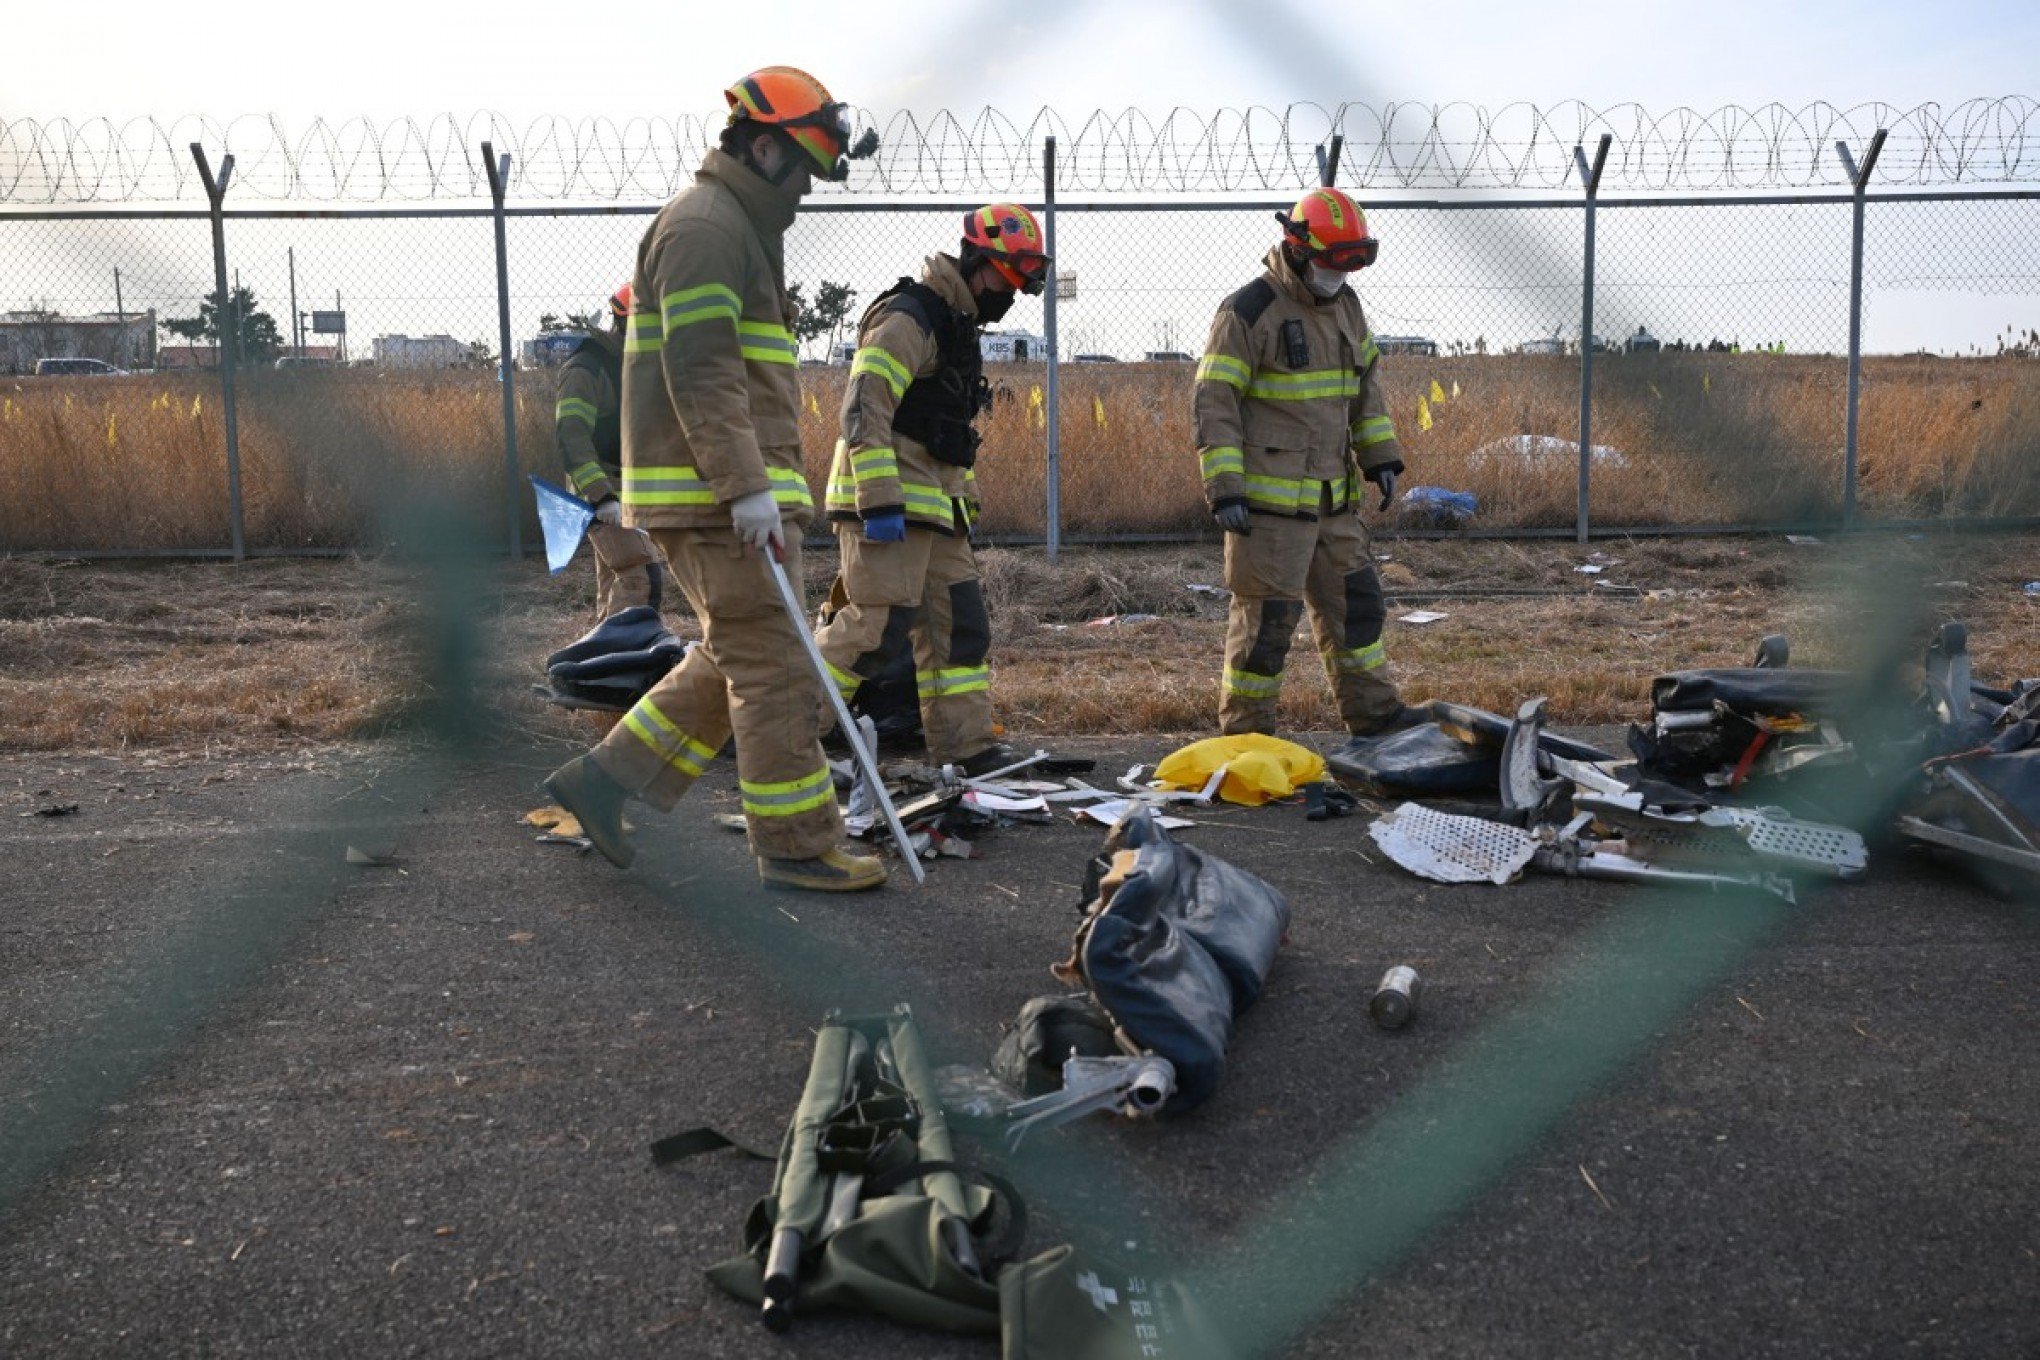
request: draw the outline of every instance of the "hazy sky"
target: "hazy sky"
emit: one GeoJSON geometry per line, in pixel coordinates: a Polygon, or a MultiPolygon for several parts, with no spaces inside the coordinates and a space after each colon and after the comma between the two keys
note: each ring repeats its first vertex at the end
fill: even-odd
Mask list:
{"type": "Polygon", "coordinates": [[[102,0],[83,10],[55,4],[12,4],[0,57],[0,118],[275,113],[292,120],[499,110],[516,118],[542,114],[630,116],[712,112],[731,78],[765,63],[807,66],[840,97],[882,115],[902,109],[1203,109],[1301,101],[1639,102],[1649,106],[1884,101],[1898,105],[2040,91],[2040,4],[1875,0],[1803,3],[1478,3],[1353,4],[1009,0],[1000,6],[901,0],[876,5],[760,0],[730,6],[629,0],[601,5],[453,5],[366,0],[319,6],[223,1],[202,8],[102,0]]]}
{"type": "MultiPolygon", "coordinates": [[[[514,125],[531,118],[719,116],[721,87],[761,64],[799,64],[878,119],[995,108],[1020,125],[1046,105],[1073,127],[1090,111],[1164,113],[1315,103],[1639,104],[1653,114],[1733,104],[1951,106],[1973,98],[2040,94],[2040,3],[1846,3],[1493,3],[1346,4],[1010,0],[999,6],[903,0],[872,6],[764,0],[726,7],[684,3],[463,7],[367,0],[322,7],[224,2],[204,11],[104,0],[84,12],[46,3],[12,5],[0,51],[0,121],[278,114],[287,131],[310,121],[504,113],[514,125]]],[[[1603,227],[1605,333],[1647,323],[1665,333],[1786,339],[1794,349],[1840,347],[1847,220],[1833,212],[1779,228],[1767,218],[1723,217],[1710,250],[1664,249],[1670,217],[1603,227]]],[[[2005,324],[2032,325],[2040,206],[1943,211],[1900,233],[1894,209],[1872,224],[1872,349],[1984,347],[2005,324]],[[1908,254],[1959,264],[1954,286],[1903,283],[1908,254]],[[1981,269],[2009,276],[1984,288],[1966,280],[1981,269]]],[[[1573,220],[1506,250],[1497,237],[1387,217],[1394,253],[1367,282],[1383,327],[1513,342],[1563,323],[1575,304],[1573,220]]],[[[362,329],[491,334],[493,276],[484,238],[445,231],[361,249],[338,229],[240,225],[230,253],[264,299],[288,297],[287,246],[309,297],[343,289],[362,329]]],[[[1212,256],[1161,278],[1117,230],[1091,234],[1070,215],[1063,258],[1085,272],[1086,299],[1064,317],[1065,338],[1118,350],[1195,345],[1212,297],[1237,283],[1270,228],[1258,214],[1235,249],[1207,218],[1193,228],[1212,256]]],[[[29,298],[76,310],[104,309],[114,266],[125,267],[129,299],[174,314],[210,284],[202,228],[162,241],[83,229],[0,270],[0,310],[29,298]]],[[[512,271],[519,334],[543,311],[597,305],[627,268],[637,223],[521,228],[512,271]]],[[[795,245],[799,278],[841,276],[881,255],[880,277],[910,267],[936,240],[853,241],[814,223],[795,245]]],[[[1013,321],[1039,325],[1031,303],[1013,321]]]]}

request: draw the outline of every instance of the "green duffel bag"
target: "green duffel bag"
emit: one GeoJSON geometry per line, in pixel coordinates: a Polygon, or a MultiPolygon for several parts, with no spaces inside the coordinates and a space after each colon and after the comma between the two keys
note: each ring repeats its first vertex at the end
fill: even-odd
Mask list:
{"type": "Polygon", "coordinates": [[[887,1016],[853,1019],[832,1012],[819,1031],[807,1083],[781,1149],[772,1190],[754,1206],[745,1224],[744,1253],[709,1270],[710,1281],[739,1299],[760,1305],[766,1325],[779,1329],[798,1314],[835,1308],[875,1313],[907,1323],[958,1332],[997,1333],[1000,1290],[991,1280],[1017,1244],[1025,1223],[1016,1197],[987,1174],[959,1166],[911,1010],[903,1005],[887,1016]],[[990,1235],[1002,1201],[1006,1203],[1005,1228],[996,1238],[990,1235]]]}

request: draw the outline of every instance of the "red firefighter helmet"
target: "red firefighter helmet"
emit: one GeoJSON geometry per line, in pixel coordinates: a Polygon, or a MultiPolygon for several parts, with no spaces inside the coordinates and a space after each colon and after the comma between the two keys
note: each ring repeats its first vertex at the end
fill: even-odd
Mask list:
{"type": "Polygon", "coordinates": [[[632,284],[626,283],[612,295],[609,306],[612,316],[619,318],[627,318],[631,310],[633,295],[632,284]]]}
{"type": "Polygon", "coordinates": [[[848,159],[868,157],[877,151],[879,143],[876,132],[869,129],[852,145],[849,106],[833,100],[825,87],[808,73],[789,66],[772,66],[753,72],[725,90],[730,123],[747,120],[779,129],[807,153],[817,177],[838,182],[848,177],[848,159]]]}
{"type": "Polygon", "coordinates": [[[1042,293],[1051,261],[1044,248],[1044,239],[1039,223],[1030,210],[1018,204],[1003,202],[988,205],[965,215],[962,243],[965,250],[987,260],[1006,282],[1029,295],[1042,293]]]}
{"type": "Polygon", "coordinates": [[[1380,243],[1370,234],[1363,211],[1344,192],[1328,187],[1314,190],[1299,200],[1288,216],[1278,212],[1274,216],[1282,223],[1288,244],[1308,261],[1339,271],[1355,271],[1375,263],[1380,243]]]}

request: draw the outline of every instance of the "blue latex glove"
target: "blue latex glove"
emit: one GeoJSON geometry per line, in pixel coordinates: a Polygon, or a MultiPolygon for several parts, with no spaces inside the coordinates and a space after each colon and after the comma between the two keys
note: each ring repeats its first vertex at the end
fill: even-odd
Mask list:
{"type": "Polygon", "coordinates": [[[863,537],[870,542],[892,543],[904,541],[906,529],[904,509],[895,509],[871,516],[863,520],[863,537]]]}

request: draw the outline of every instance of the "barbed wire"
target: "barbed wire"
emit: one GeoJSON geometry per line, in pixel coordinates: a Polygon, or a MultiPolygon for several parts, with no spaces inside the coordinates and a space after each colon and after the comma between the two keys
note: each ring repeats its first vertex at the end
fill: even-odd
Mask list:
{"type": "MultiPolygon", "coordinates": [[[[1214,194],[1293,191],[1318,181],[1317,150],[1337,135],[1345,140],[1339,183],[1360,190],[1554,190],[1577,185],[1572,148],[1613,136],[1603,190],[1658,191],[1774,190],[1847,185],[1835,141],[1860,154],[1878,127],[1889,133],[1873,179],[1886,187],[2040,182],[2040,100],[2013,95],[1904,109],[1887,104],[1678,108],[1656,114],[1633,102],[1598,110],[1573,100],[1553,105],[1301,104],[1201,112],[1179,107],[1157,118],[1142,110],[1094,111],[1074,121],[1044,107],[1022,122],[1000,112],[862,115],[883,137],[879,156],[853,164],[849,193],[1039,196],[1044,138],[1056,136],[1059,193],[1214,194]]],[[[662,201],[683,186],[721,129],[721,118],[536,118],[520,125],[495,112],[425,118],[316,120],[295,130],[275,116],[0,121],[0,203],[55,205],[203,200],[189,144],[237,158],[231,195],[239,200],[337,202],[473,200],[489,196],[481,143],[512,155],[511,197],[523,201],[662,201]]]]}

